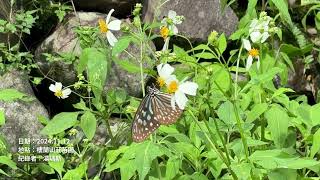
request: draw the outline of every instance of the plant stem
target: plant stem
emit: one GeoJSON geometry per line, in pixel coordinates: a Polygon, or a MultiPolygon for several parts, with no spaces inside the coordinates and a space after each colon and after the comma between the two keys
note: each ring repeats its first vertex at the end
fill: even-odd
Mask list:
{"type": "Polygon", "coordinates": [[[236,175],[231,168],[231,167],[222,151],[219,148],[219,146],[216,141],[212,141],[211,138],[214,139],[215,139],[213,135],[210,139],[210,137],[205,132],[200,125],[196,118],[192,112],[193,111],[188,110],[189,114],[191,115],[193,119],[204,134],[206,137],[209,143],[212,147],[220,156],[220,157],[227,167],[228,170],[234,179],[238,179],[236,175]]]}

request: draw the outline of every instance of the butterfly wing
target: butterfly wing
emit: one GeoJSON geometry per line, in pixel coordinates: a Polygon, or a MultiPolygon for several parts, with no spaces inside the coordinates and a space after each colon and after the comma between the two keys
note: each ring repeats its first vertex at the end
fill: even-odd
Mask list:
{"type": "Polygon", "coordinates": [[[155,113],[154,109],[154,105],[152,101],[154,97],[149,94],[144,97],[135,115],[133,123],[131,128],[133,141],[136,142],[140,142],[144,140],[160,126],[160,124],[155,118],[154,113],[155,113]]]}
{"type": "Polygon", "coordinates": [[[180,117],[183,111],[180,108],[176,106],[174,110],[171,105],[171,100],[172,96],[169,94],[163,93],[159,93],[152,99],[150,100],[155,101],[151,104],[154,104],[155,108],[155,120],[159,122],[164,125],[168,125],[176,122],[179,117],[180,117]]]}

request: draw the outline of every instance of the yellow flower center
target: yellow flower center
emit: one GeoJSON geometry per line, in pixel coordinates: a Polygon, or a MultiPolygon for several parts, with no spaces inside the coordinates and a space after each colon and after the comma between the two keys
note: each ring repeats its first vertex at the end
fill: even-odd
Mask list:
{"type": "Polygon", "coordinates": [[[59,90],[57,91],[53,94],[57,97],[62,97],[63,95],[62,90],[59,90]]]}
{"type": "Polygon", "coordinates": [[[171,94],[176,92],[178,88],[178,82],[176,81],[171,81],[169,85],[168,86],[168,92],[171,94]]]}
{"type": "Polygon", "coordinates": [[[255,58],[257,58],[259,55],[259,50],[258,49],[252,48],[253,49],[249,50],[249,55],[255,58]]]}
{"type": "Polygon", "coordinates": [[[165,81],[162,77],[158,77],[157,80],[158,83],[160,87],[163,87],[164,83],[165,85],[165,81]]]}
{"type": "Polygon", "coordinates": [[[169,30],[168,27],[164,26],[160,29],[160,34],[163,39],[166,39],[167,38],[169,34],[169,30]]]}
{"type": "Polygon", "coordinates": [[[108,32],[108,27],[104,19],[99,19],[99,27],[101,32],[104,33],[108,32]]]}

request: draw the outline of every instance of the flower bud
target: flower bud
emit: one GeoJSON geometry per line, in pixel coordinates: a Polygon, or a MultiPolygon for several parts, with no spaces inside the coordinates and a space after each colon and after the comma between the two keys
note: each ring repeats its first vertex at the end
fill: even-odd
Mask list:
{"type": "Polygon", "coordinates": [[[218,32],[214,31],[212,31],[208,37],[208,43],[212,45],[215,45],[216,41],[218,38],[218,32]]]}

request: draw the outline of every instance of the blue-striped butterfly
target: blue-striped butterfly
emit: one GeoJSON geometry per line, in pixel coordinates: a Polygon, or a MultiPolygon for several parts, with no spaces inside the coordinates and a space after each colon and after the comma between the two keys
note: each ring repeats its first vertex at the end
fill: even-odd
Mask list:
{"type": "Polygon", "coordinates": [[[178,107],[172,108],[171,104],[171,100],[172,96],[169,94],[160,92],[158,89],[154,88],[148,87],[148,94],[144,97],[139,106],[134,118],[131,129],[132,133],[132,138],[134,142],[140,142],[144,140],[152,133],[161,125],[168,125],[176,122],[182,113],[182,110],[178,107]]]}

